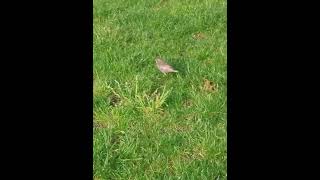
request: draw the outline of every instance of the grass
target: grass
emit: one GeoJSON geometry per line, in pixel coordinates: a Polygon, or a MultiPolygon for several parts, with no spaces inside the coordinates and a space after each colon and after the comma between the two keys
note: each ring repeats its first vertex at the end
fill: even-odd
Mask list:
{"type": "Polygon", "coordinates": [[[94,59],[94,147],[93,160],[94,179],[227,179],[226,117],[227,81],[226,73],[227,59],[226,54],[227,40],[226,9],[226,1],[222,0],[94,0],[94,41],[93,45],[94,59]],[[155,56],[160,56],[180,72],[164,75],[155,68],[155,56]]]}

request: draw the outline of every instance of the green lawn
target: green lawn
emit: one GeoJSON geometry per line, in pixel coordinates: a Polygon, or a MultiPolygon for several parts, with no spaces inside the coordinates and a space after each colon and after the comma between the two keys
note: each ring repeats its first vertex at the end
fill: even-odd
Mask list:
{"type": "Polygon", "coordinates": [[[227,79],[226,75],[227,65],[227,34],[226,1],[222,0],[94,0],[94,41],[93,45],[94,61],[94,139],[93,167],[95,179],[227,179],[227,158],[226,133],[227,79]],[[155,56],[160,56],[180,72],[164,75],[155,67],[155,56]]]}

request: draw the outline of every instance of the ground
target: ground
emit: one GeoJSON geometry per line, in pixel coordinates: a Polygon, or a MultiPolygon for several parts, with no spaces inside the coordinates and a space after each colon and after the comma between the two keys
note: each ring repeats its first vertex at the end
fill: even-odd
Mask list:
{"type": "Polygon", "coordinates": [[[227,179],[227,156],[226,135],[227,78],[226,74],[227,66],[227,34],[226,1],[219,0],[94,0],[94,32],[93,36],[94,68],[94,141],[93,166],[95,179],[227,179]],[[155,59],[159,55],[180,72],[164,75],[155,67],[155,59]]]}

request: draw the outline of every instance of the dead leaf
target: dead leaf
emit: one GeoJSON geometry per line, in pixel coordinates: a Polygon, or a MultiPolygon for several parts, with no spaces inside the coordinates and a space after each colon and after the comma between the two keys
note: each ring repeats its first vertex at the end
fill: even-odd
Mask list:
{"type": "Polygon", "coordinates": [[[169,0],[160,0],[160,1],[153,9],[156,11],[160,10],[161,8],[165,6],[168,1],[169,0]]]}
{"type": "Polygon", "coordinates": [[[213,61],[212,59],[208,59],[204,61],[204,64],[206,65],[210,65],[214,62],[213,61]]]}
{"type": "Polygon", "coordinates": [[[181,125],[175,124],[169,127],[175,132],[178,133],[180,132],[181,133],[190,132],[191,131],[191,127],[187,125],[181,125]]]}
{"type": "Polygon", "coordinates": [[[198,146],[200,147],[197,147],[193,148],[191,152],[192,152],[192,156],[193,158],[198,160],[203,159],[206,155],[206,150],[202,147],[198,146]]]}
{"type": "Polygon", "coordinates": [[[94,120],[93,123],[94,128],[100,128],[98,129],[103,128],[108,128],[108,126],[106,122],[98,121],[94,120]]]}
{"type": "Polygon", "coordinates": [[[192,101],[190,100],[185,100],[183,104],[184,107],[188,108],[192,106],[192,101]]]}
{"type": "Polygon", "coordinates": [[[187,114],[182,117],[184,118],[182,119],[189,120],[189,121],[195,119],[196,115],[195,113],[190,113],[192,114],[187,114]]]}
{"type": "Polygon", "coordinates": [[[115,94],[111,94],[109,97],[110,102],[110,106],[114,106],[113,107],[117,106],[120,102],[121,101],[120,97],[119,97],[115,94]]]}
{"type": "Polygon", "coordinates": [[[169,160],[168,164],[169,170],[170,175],[175,175],[175,169],[176,171],[173,160],[169,160]]]}
{"type": "Polygon", "coordinates": [[[204,79],[203,90],[208,92],[212,92],[216,91],[217,88],[215,84],[213,84],[215,83],[207,79],[204,79]]]}
{"type": "Polygon", "coordinates": [[[200,32],[196,33],[192,36],[192,37],[197,40],[201,40],[206,38],[205,34],[200,32]]]}

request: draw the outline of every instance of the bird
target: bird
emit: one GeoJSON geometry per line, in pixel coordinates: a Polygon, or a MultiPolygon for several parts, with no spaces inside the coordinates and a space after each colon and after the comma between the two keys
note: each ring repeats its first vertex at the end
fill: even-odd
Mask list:
{"type": "Polygon", "coordinates": [[[173,68],[173,67],[168,64],[162,59],[159,57],[158,57],[155,59],[157,67],[161,72],[165,74],[167,73],[174,72],[179,72],[173,68]]]}

